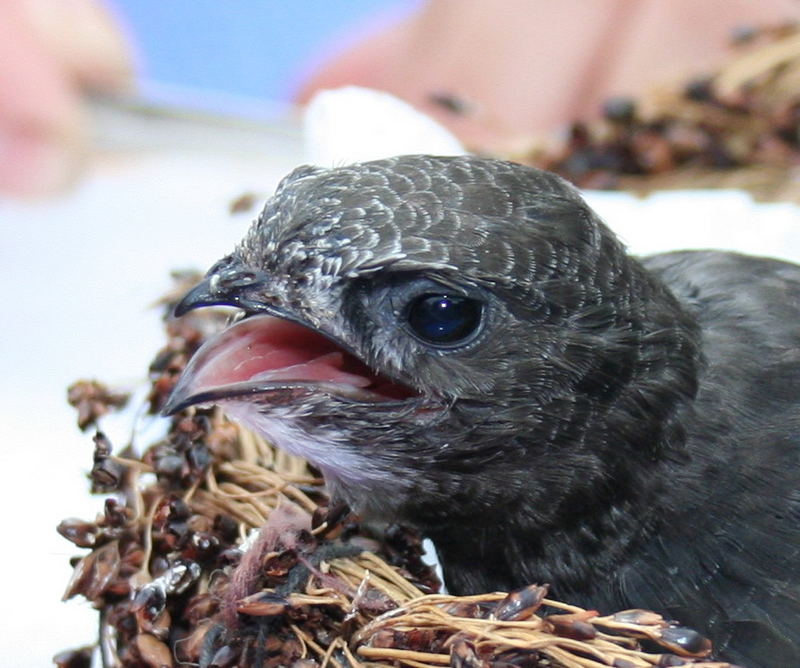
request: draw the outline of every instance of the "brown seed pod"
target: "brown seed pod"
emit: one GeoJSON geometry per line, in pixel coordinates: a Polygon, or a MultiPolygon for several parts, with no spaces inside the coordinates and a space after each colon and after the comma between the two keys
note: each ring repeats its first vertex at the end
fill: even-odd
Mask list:
{"type": "Polygon", "coordinates": [[[270,591],[262,591],[239,600],[236,605],[236,612],[252,616],[274,616],[281,615],[288,611],[290,604],[289,600],[270,591]]]}
{"type": "Polygon", "coordinates": [[[83,647],[77,649],[60,652],[53,657],[53,662],[57,668],[91,668],[91,664],[93,651],[93,647],[83,647]]]}
{"type": "Polygon", "coordinates": [[[511,593],[504,599],[498,603],[493,613],[494,618],[503,621],[517,620],[521,621],[530,618],[540,607],[548,591],[548,587],[534,584],[511,593]]]}
{"type": "Polygon", "coordinates": [[[117,541],[113,541],[95,550],[81,559],[75,567],[62,599],[67,600],[78,594],[82,595],[90,601],[94,601],[100,597],[119,572],[120,561],[119,547],[117,541]]]}
{"type": "Polygon", "coordinates": [[[666,626],[667,624],[661,615],[648,610],[638,609],[631,609],[614,613],[611,618],[616,622],[624,624],[633,624],[647,626],[666,626]]]}
{"type": "Polygon", "coordinates": [[[450,663],[451,668],[488,668],[491,664],[480,659],[476,650],[474,643],[462,638],[455,641],[451,644],[450,663]]]}
{"type": "Polygon", "coordinates": [[[101,529],[94,523],[88,522],[74,518],[68,518],[59,523],[57,527],[58,533],[78,547],[85,548],[93,547],[96,543],[101,529]]]}
{"type": "Polygon", "coordinates": [[[660,642],[666,647],[680,656],[705,658],[710,655],[712,650],[711,642],[705,637],[693,630],[685,627],[677,626],[669,626],[661,631],[660,636],[660,642]]]}
{"type": "Polygon", "coordinates": [[[134,645],[141,660],[144,664],[150,668],[171,668],[174,664],[172,654],[168,646],[154,636],[147,633],[137,635],[134,641],[134,645]]]}
{"type": "Polygon", "coordinates": [[[79,380],[71,385],[67,391],[67,402],[78,410],[78,427],[83,430],[96,423],[98,419],[112,410],[124,407],[129,399],[128,393],[111,390],[103,384],[95,380],[79,380]]]}
{"type": "Polygon", "coordinates": [[[563,637],[579,640],[593,640],[597,635],[597,630],[592,624],[571,615],[549,615],[544,617],[545,622],[550,625],[554,634],[563,637]]]}

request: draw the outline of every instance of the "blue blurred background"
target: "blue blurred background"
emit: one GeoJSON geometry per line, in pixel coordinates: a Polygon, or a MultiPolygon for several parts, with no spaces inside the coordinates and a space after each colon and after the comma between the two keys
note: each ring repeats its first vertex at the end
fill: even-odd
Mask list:
{"type": "Polygon", "coordinates": [[[201,0],[109,0],[109,4],[128,31],[138,54],[141,92],[150,100],[208,107],[225,106],[224,100],[231,97],[248,98],[264,102],[287,103],[304,77],[320,62],[370,30],[412,10],[420,3],[415,0],[201,0]],[[193,95],[193,91],[204,91],[201,96],[193,95]]]}

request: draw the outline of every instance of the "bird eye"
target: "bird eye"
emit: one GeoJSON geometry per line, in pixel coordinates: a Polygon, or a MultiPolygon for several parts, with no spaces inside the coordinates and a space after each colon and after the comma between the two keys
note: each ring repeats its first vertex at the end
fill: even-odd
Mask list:
{"type": "Polygon", "coordinates": [[[423,342],[436,345],[451,345],[465,341],[478,330],[482,320],[483,304],[478,300],[458,295],[434,294],[419,295],[409,304],[406,315],[408,324],[412,332],[423,342]]]}

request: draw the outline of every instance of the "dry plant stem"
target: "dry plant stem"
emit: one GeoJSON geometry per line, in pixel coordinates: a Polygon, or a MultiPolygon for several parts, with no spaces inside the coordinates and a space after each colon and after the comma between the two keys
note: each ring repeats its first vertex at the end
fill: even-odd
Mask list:
{"type": "Polygon", "coordinates": [[[352,652],[347,643],[342,638],[340,641],[341,648],[343,652],[347,658],[349,662],[350,666],[353,666],[357,668],[362,664],[352,652]]]}
{"type": "Polygon", "coordinates": [[[142,532],[143,539],[142,543],[143,547],[143,553],[142,566],[136,578],[137,584],[141,586],[152,580],[152,576],[149,570],[149,566],[153,548],[152,537],[152,530],[155,513],[163,497],[159,495],[154,500],[151,507],[147,513],[142,532]]]}
{"type": "Polygon", "coordinates": [[[324,668],[330,663],[332,663],[337,666],[340,666],[339,662],[332,658],[333,653],[337,648],[338,643],[335,641],[330,644],[322,658],[321,667],[324,668]]]}
{"type": "Polygon", "coordinates": [[[450,665],[450,654],[434,654],[416,651],[387,648],[359,647],[356,654],[369,659],[378,659],[388,661],[400,661],[407,663],[410,661],[419,662],[415,665],[450,665]]]}
{"type": "Polygon", "coordinates": [[[316,643],[312,637],[302,629],[295,624],[290,624],[291,629],[300,641],[304,649],[304,656],[307,656],[307,648],[310,648],[319,657],[325,656],[326,650],[316,643]]]}
{"type": "MultiPolygon", "coordinates": [[[[580,668],[590,668],[613,665],[616,659],[625,660],[636,666],[656,666],[663,655],[646,655],[631,648],[629,642],[620,644],[615,637],[604,634],[589,641],[582,641],[553,636],[549,631],[546,620],[538,617],[523,621],[505,621],[488,618],[462,618],[448,615],[445,605],[456,603],[499,601],[503,594],[492,595],[469,597],[425,596],[409,602],[403,608],[386,613],[360,630],[353,639],[355,643],[367,641],[379,628],[386,627],[401,632],[427,628],[436,631],[452,633],[452,637],[468,637],[477,650],[495,655],[511,649],[536,650],[565,666],[580,668]]],[[[420,661],[419,654],[403,650],[362,646],[357,650],[360,655],[370,659],[397,660],[406,663],[410,660],[420,661]]],[[[599,619],[606,623],[609,618],[599,618],[576,607],[545,599],[542,604],[576,613],[595,624],[599,619]]],[[[657,639],[658,633],[641,625],[613,623],[616,628],[657,639]]],[[[426,655],[429,664],[443,663],[443,654],[426,655]]]]}
{"type": "Polygon", "coordinates": [[[786,66],[800,57],[800,33],[775,43],[767,45],[744,55],[735,60],[719,72],[714,83],[715,89],[721,97],[728,97],[734,95],[740,89],[753,80],[776,68],[786,66]]]}
{"type": "Polygon", "coordinates": [[[356,560],[342,559],[332,560],[330,565],[332,571],[343,576],[353,582],[359,582],[370,573],[374,573],[377,577],[372,582],[373,586],[381,590],[393,600],[397,602],[407,601],[422,596],[422,592],[410,583],[375,555],[369,552],[363,552],[354,559],[356,560]]]}
{"type": "Polygon", "coordinates": [[[130,469],[135,470],[140,473],[153,473],[153,467],[144,462],[138,460],[116,455],[112,455],[108,458],[112,461],[130,469]]]}

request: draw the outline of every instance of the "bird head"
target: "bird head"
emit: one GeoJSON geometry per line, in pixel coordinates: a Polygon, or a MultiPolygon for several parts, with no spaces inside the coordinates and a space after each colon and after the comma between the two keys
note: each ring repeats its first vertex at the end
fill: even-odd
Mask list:
{"type": "Polygon", "coordinates": [[[561,499],[604,486],[621,460],[652,457],[678,396],[692,393],[692,369],[685,352],[693,346],[686,317],[668,291],[634,261],[570,185],[552,174],[510,163],[467,157],[406,156],[330,169],[301,167],[286,177],[238,247],[210,269],[204,281],[188,293],[176,308],[177,316],[199,306],[223,304],[238,307],[244,316],[203,346],[190,361],[165,410],[168,414],[193,405],[214,403],[285,450],[306,457],[322,471],[333,493],[368,515],[409,521],[428,528],[484,517],[487,522],[525,498],[525,506],[540,525],[556,520],[561,499]]]}

